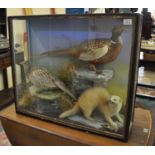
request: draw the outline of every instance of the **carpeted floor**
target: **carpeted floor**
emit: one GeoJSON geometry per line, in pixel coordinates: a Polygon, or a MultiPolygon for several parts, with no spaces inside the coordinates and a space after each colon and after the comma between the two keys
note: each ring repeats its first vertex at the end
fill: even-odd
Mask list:
{"type": "Polygon", "coordinates": [[[8,139],[7,136],[4,131],[0,122],[0,146],[10,146],[11,144],[8,139]]]}
{"type": "Polygon", "coordinates": [[[153,124],[151,125],[153,125],[152,128],[152,134],[153,132],[152,136],[154,137],[154,144],[153,144],[155,147],[155,100],[153,99],[146,99],[137,97],[136,100],[136,106],[141,107],[147,109],[151,111],[153,124]]]}

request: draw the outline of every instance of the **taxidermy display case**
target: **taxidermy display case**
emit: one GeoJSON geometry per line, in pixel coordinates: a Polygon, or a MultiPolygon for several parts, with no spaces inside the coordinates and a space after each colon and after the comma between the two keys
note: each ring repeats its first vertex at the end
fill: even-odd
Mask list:
{"type": "Polygon", "coordinates": [[[116,15],[112,14],[87,14],[83,15],[64,15],[30,16],[19,16],[9,17],[9,33],[12,56],[14,92],[15,96],[16,112],[25,114],[63,125],[90,132],[115,138],[120,140],[127,141],[132,127],[133,114],[134,108],[137,73],[141,32],[141,16],[137,14],[120,14],[116,15]],[[16,53],[20,50],[24,56],[24,62],[17,63],[16,53]]]}

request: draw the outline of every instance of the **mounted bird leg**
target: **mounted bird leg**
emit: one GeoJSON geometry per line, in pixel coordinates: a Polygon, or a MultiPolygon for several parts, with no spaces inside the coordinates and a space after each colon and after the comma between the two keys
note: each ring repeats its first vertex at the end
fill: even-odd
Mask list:
{"type": "Polygon", "coordinates": [[[102,70],[97,70],[95,65],[94,64],[90,64],[89,66],[91,70],[92,70],[97,74],[101,74],[102,72],[102,70]]]}

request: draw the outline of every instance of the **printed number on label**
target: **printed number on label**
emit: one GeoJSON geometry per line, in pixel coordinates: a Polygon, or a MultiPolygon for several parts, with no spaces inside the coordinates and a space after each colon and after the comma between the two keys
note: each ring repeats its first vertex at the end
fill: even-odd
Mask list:
{"type": "Polygon", "coordinates": [[[123,22],[124,25],[132,25],[132,19],[124,19],[123,22]]]}

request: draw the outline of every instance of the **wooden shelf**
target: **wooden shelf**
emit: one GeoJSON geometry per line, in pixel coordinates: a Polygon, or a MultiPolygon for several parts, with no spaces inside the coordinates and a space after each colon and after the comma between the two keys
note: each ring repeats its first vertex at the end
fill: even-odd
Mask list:
{"type": "Polygon", "coordinates": [[[155,71],[155,61],[152,61],[141,59],[139,61],[139,67],[144,66],[146,68],[144,69],[155,71]]]}
{"type": "MultiPolygon", "coordinates": [[[[143,59],[140,59],[139,62],[139,67],[143,66],[145,69],[146,70],[155,71],[155,63],[154,59],[155,55],[155,46],[154,44],[148,45],[150,44],[141,44],[141,51],[139,52],[143,53],[143,59]]],[[[155,85],[148,84],[142,83],[137,83],[137,86],[139,86],[137,90],[141,87],[141,88],[145,88],[146,90],[146,91],[143,91],[146,93],[144,93],[137,91],[136,96],[142,98],[152,99],[155,100],[155,96],[151,94],[150,96],[147,92],[146,92],[148,88],[149,89],[154,89],[155,91],[155,85]]]]}
{"type": "Polygon", "coordinates": [[[155,61],[146,60],[144,59],[140,59],[140,63],[150,63],[155,64],[155,61]]]}
{"type": "Polygon", "coordinates": [[[155,100],[155,97],[153,96],[147,95],[136,93],[136,96],[142,98],[155,100]]]}
{"type": "Polygon", "coordinates": [[[1,109],[7,106],[13,102],[14,101],[13,90],[12,88],[8,89],[5,89],[1,91],[0,92],[0,109],[1,109]]]}
{"type": "Polygon", "coordinates": [[[136,95],[137,97],[151,99],[155,100],[155,94],[154,96],[155,92],[154,94],[155,90],[155,85],[146,84],[140,83],[137,84],[138,88],[137,86],[137,92],[136,95]],[[139,92],[138,90],[141,89],[143,89],[139,92]]]}
{"type": "Polygon", "coordinates": [[[150,47],[151,48],[146,49],[148,48],[141,48],[141,51],[139,52],[149,53],[153,53],[154,54],[155,53],[155,49],[153,49],[150,47]]]}
{"type": "MultiPolygon", "coordinates": [[[[11,103],[12,103],[13,99],[14,99],[13,94],[13,90],[8,88],[8,82],[7,67],[11,66],[11,62],[10,49],[8,48],[4,49],[1,49],[0,52],[0,71],[2,72],[4,87],[4,89],[0,91],[0,109],[2,109],[3,108],[11,103]]],[[[7,13],[6,8],[1,8],[0,11],[0,34],[3,34],[6,38],[7,30],[7,24],[6,19],[7,15],[5,14],[7,13]]],[[[3,42],[3,39],[2,40],[3,42]]]]}
{"type": "Polygon", "coordinates": [[[11,64],[10,50],[9,52],[8,49],[6,51],[8,52],[0,53],[0,68],[1,70],[6,68],[10,66],[11,64]]]}
{"type": "MultiPolygon", "coordinates": [[[[0,53],[0,70],[2,70],[3,76],[4,89],[0,91],[0,109],[1,109],[13,102],[14,98],[13,93],[13,89],[9,89],[8,86],[8,81],[7,72],[6,68],[10,66],[11,66],[11,62],[10,51],[9,49],[5,50],[8,52],[0,53]]],[[[16,55],[17,63],[19,63],[23,61],[24,60],[23,53],[24,52],[17,52],[16,55]]]]}
{"type": "Polygon", "coordinates": [[[154,88],[155,90],[155,85],[146,84],[142,83],[137,83],[138,86],[149,88],[154,88]]]}

